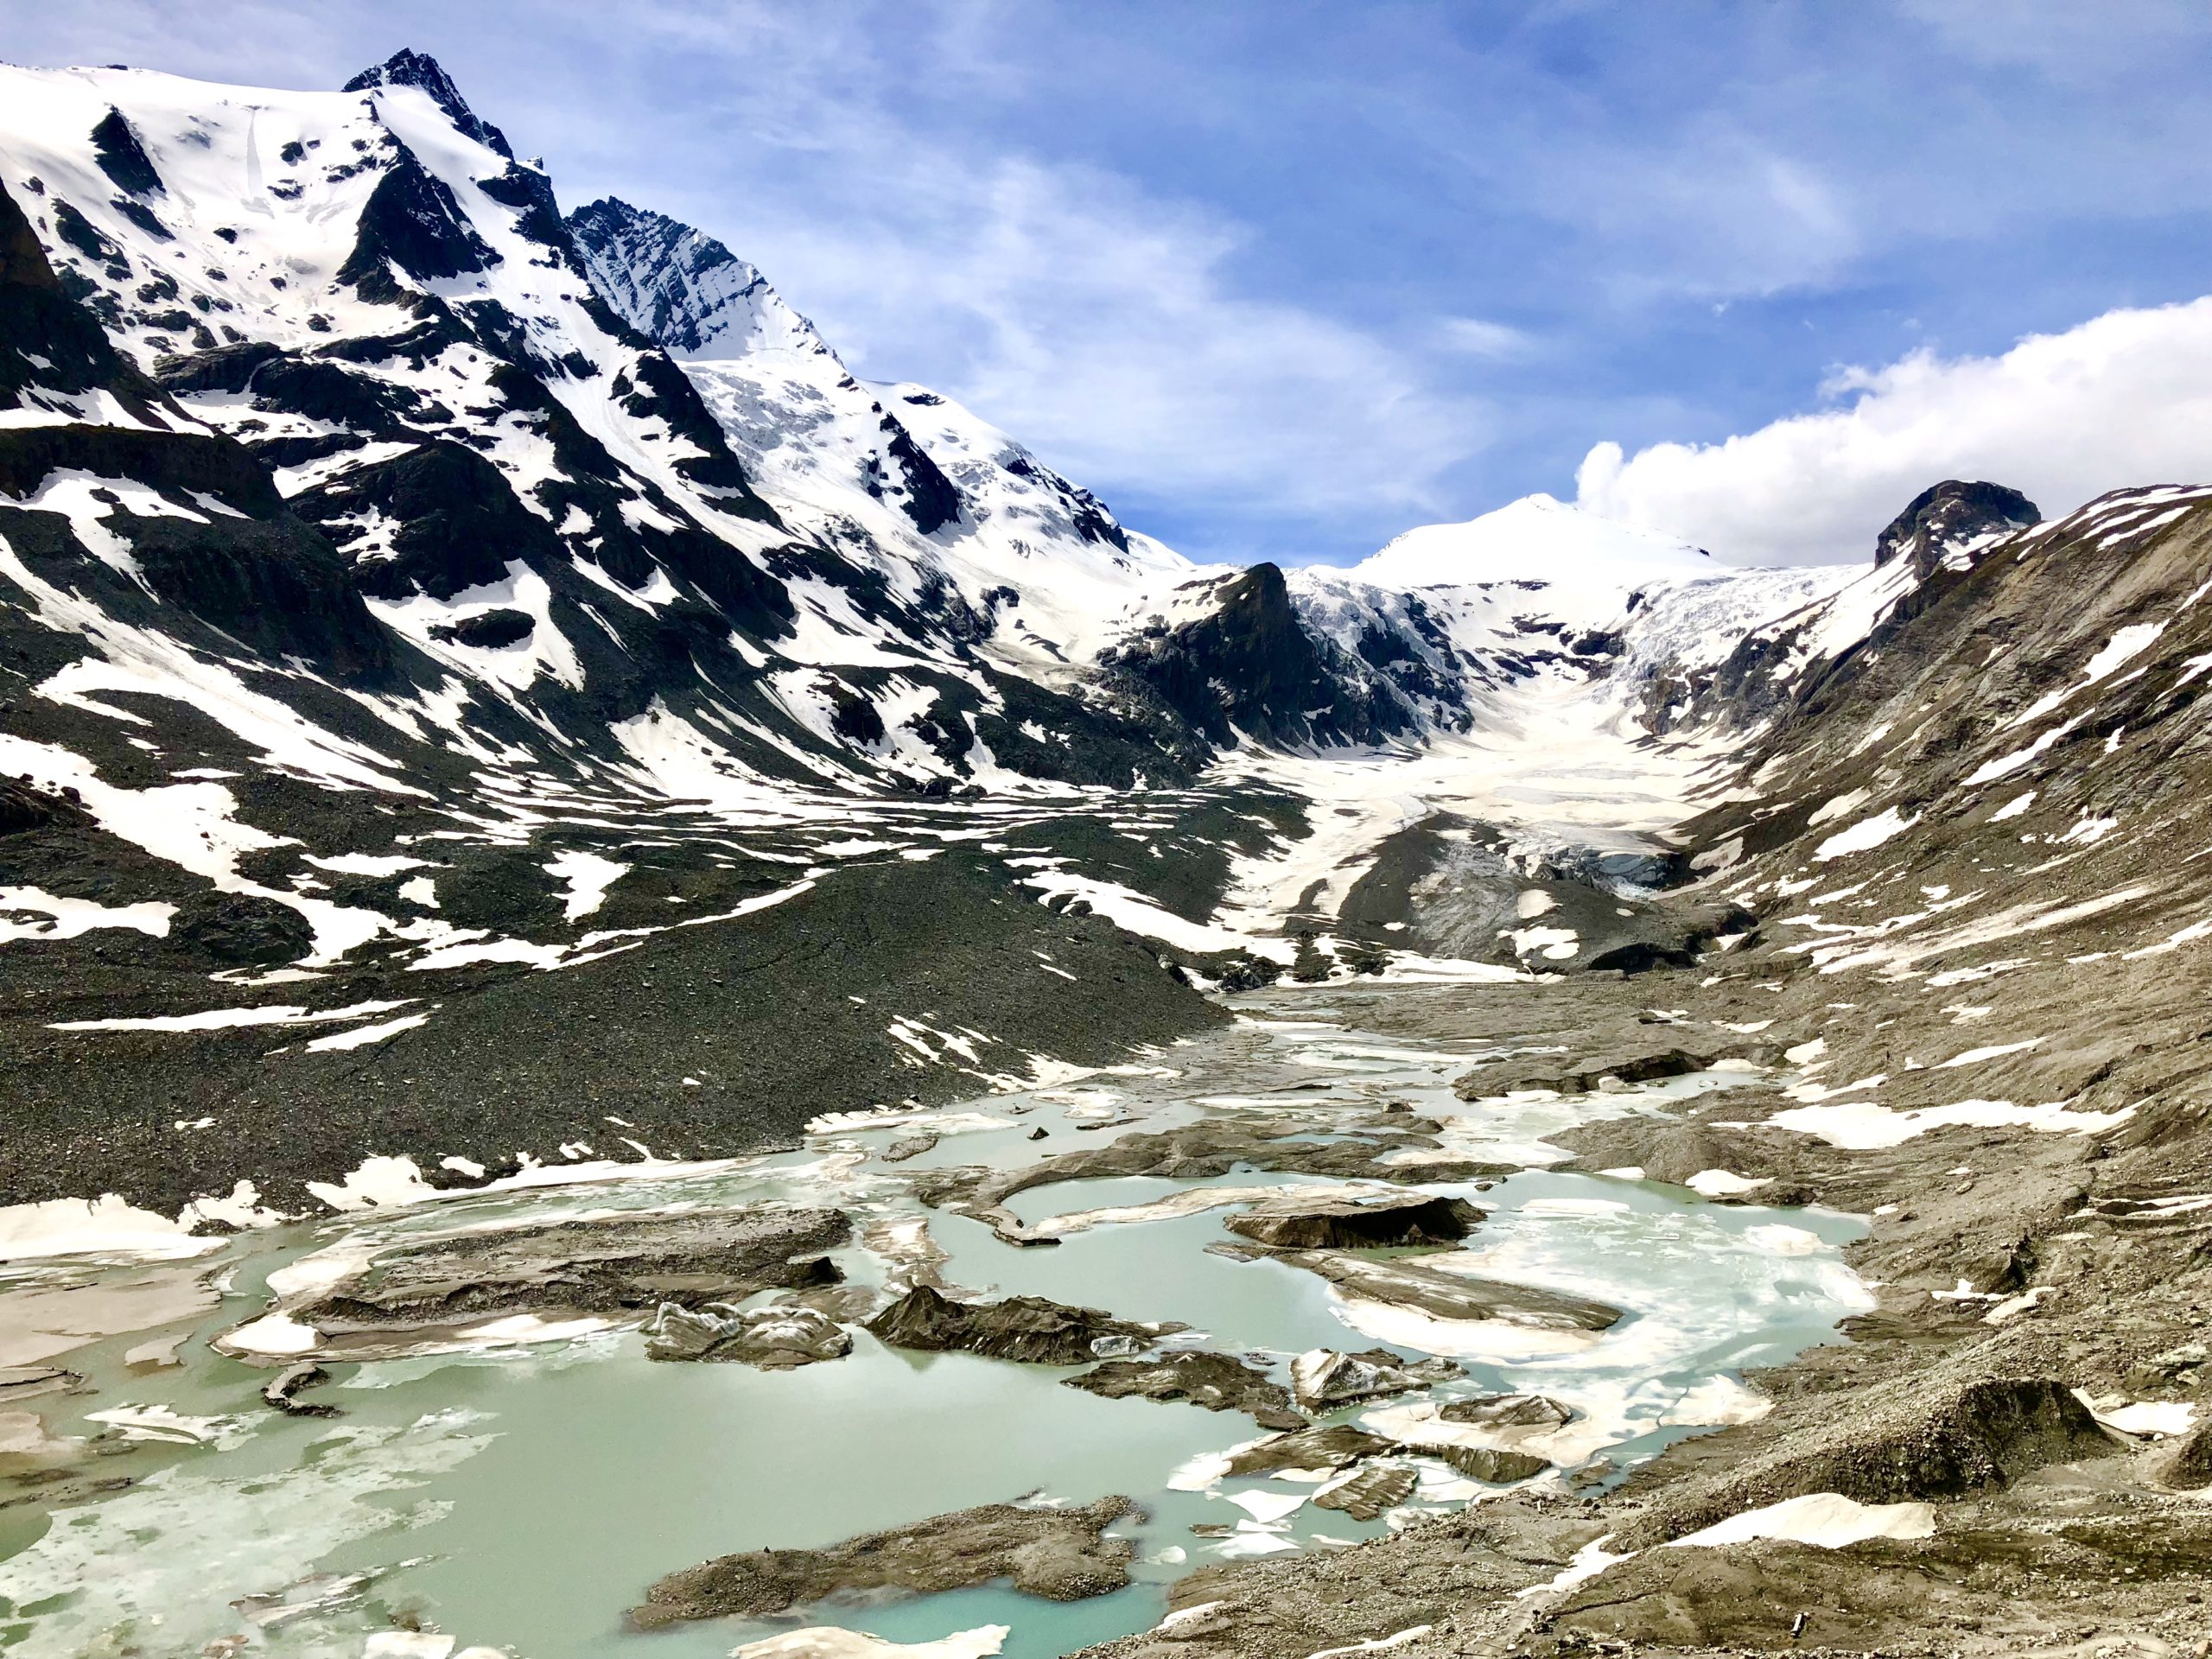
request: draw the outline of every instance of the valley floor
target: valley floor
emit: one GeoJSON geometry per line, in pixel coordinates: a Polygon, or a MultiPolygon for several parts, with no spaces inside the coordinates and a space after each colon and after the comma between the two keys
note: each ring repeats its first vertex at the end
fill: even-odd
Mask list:
{"type": "MultiPolygon", "coordinates": [[[[54,1257],[9,1273],[0,1591],[13,1652],[125,1651],[149,1632],[279,1653],[374,1655],[683,1653],[1052,1656],[1104,1637],[1113,1656],[1564,1653],[2185,1654],[2212,1636],[2201,1581],[2212,1530],[2201,1414],[2211,1173],[2123,1112],[1962,1113],[1898,1099],[1894,1121],[1819,1116],[1822,1059],[1852,1071],[1872,1043],[2005,1046],[1893,1009],[1838,1008],[1821,975],[1783,969],[1451,986],[1324,984],[1230,999],[1237,1023],[1110,1071],[934,1110],[820,1120],[798,1152],[590,1181],[543,1179],[237,1238],[137,1242],[158,1258],[54,1257]],[[1381,1344],[1395,1364],[1444,1355],[1447,1382],[1310,1410],[1313,1421],[1381,1436],[1371,1460],[1313,1471],[1224,1473],[1282,1405],[1100,1397],[1055,1385],[1077,1371],[1010,1355],[912,1353],[869,1313],[927,1284],[1189,1325],[1135,1348],[1243,1356],[1280,1403],[1297,1353],[1381,1344]],[[653,1577],[727,1550],[810,1548],[978,1503],[1085,1503],[1132,1497],[1145,1517],[1106,1527],[1109,1594],[1059,1603],[983,1585],[623,1636],[618,1617],[653,1577]],[[737,1306],[816,1310],[849,1346],[791,1371],[652,1363],[658,1291],[604,1297],[585,1262],[631,1273],[591,1230],[762,1214],[762,1206],[810,1220],[837,1273],[737,1306]],[[1222,1217],[1283,1192],[1460,1194],[1487,1212],[1446,1262],[1486,1294],[1595,1297],[1628,1317],[1596,1334],[1511,1309],[1468,1321],[1377,1302],[1238,1247],[1222,1217]],[[1461,1427],[1441,1409],[1506,1395],[1559,1403],[1566,1427],[1461,1427]],[[272,1410],[256,1396],[290,1364],[334,1377],[285,1408],[342,1411],[334,1423],[272,1410]],[[1370,1470],[1382,1497],[1362,1519],[1324,1496],[1370,1470]],[[520,1255],[555,1227],[551,1279],[520,1255]],[[1497,1450],[1534,1455],[1541,1473],[1479,1459],[1497,1450]],[[393,1511],[367,1496],[396,1485],[417,1496],[393,1511]]],[[[2018,1064],[2019,1049],[1924,1072],[2018,1064]]]]}

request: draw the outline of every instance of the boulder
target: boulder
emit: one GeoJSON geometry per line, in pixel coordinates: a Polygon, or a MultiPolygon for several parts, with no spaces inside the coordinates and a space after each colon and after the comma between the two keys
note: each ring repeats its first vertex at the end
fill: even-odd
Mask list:
{"type": "Polygon", "coordinates": [[[1334,1486],[1319,1490],[1312,1500],[1316,1507],[1344,1512],[1357,1521],[1369,1522],[1406,1500],[1419,1481],[1414,1470],[1399,1464],[1374,1464],[1362,1468],[1334,1486]]]}
{"type": "Polygon", "coordinates": [[[734,1616],[766,1618],[841,1594],[934,1594],[1005,1578],[1020,1592],[1057,1601],[1071,1601],[1112,1592],[1129,1584],[1130,1541],[1105,1536],[1104,1528],[1135,1510],[1128,1497],[1110,1497],[1078,1509],[1032,1509],[1003,1503],[982,1506],[858,1537],[822,1549],[758,1550],[724,1556],[658,1580],[628,1616],[633,1628],[651,1630],[691,1620],[734,1616]]]}
{"type": "Polygon", "coordinates": [[[2212,1423],[2197,1428],[2166,1454],[2159,1468],[2159,1478],[2167,1485],[2193,1491],[2212,1486],[2212,1423]]]}
{"type": "Polygon", "coordinates": [[[1112,1360],[1083,1374],[1064,1379],[1065,1385],[1109,1398],[1140,1397],[1163,1402],[1184,1402],[1211,1410],[1248,1412],[1263,1427],[1289,1430],[1305,1427],[1305,1419],[1290,1408],[1289,1395],[1262,1370],[1230,1356],[1198,1351],[1185,1351],[1149,1357],[1112,1360]]]}
{"type": "Polygon", "coordinates": [[[1240,1236],[1274,1248],[1302,1249],[1344,1249],[1455,1243],[1468,1237],[1485,1213],[1463,1199],[1415,1192],[1376,1195],[1332,1191],[1304,1192],[1293,1189],[1226,1219],[1224,1224],[1240,1236]]]}
{"type": "Polygon", "coordinates": [[[645,1330],[645,1354],[650,1360],[740,1362],[764,1370],[785,1370],[844,1357],[851,1351],[852,1338],[823,1312],[804,1304],[786,1302],[746,1311],[719,1302],[692,1310],[664,1302],[645,1330]]]}
{"type": "Polygon", "coordinates": [[[1372,1399],[1387,1398],[1461,1376],[1459,1367],[1448,1361],[1433,1359],[1408,1361],[1389,1350],[1380,1348],[1352,1354],[1319,1348],[1300,1354],[1290,1363],[1292,1393],[1296,1404],[1309,1411],[1330,1409],[1372,1399]]]}
{"type": "Polygon", "coordinates": [[[1018,1296],[995,1302],[957,1302],[931,1286],[919,1285],[868,1321],[864,1328],[889,1346],[922,1351],[963,1351],[1025,1363],[1064,1365],[1083,1364],[1185,1327],[1171,1324],[1153,1325],[1122,1320],[1101,1310],[1068,1306],[1038,1297],[1018,1296]]]}

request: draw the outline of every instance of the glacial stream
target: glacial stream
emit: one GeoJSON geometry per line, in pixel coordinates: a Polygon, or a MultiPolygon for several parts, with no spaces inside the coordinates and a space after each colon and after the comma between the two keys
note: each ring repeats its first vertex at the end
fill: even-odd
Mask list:
{"type": "MultiPolygon", "coordinates": [[[[1266,1358],[1278,1381],[1300,1351],[1389,1349],[1452,1357],[1465,1375],[1419,1394],[1338,1411],[1321,1421],[1415,1422],[1430,1398],[1538,1393],[1574,1408],[1541,1480],[1617,1471],[1676,1438],[1758,1410],[1736,1374],[1816,1343],[1869,1300],[1837,1252],[1861,1227],[1838,1214],[1719,1205],[1642,1179],[1548,1173],[1548,1134],[1744,1079],[1724,1073],[1593,1096],[1460,1103],[1449,1085],[1483,1050],[1368,1034],[1339,1023],[1325,992],[1243,998],[1237,1025],[1118,1070],[867,1126],[829,1124],[803,1148],[706,1173],[553,1185],[360,1213],[240,1235],[186,1262],[63,1260],[0,1268],[0,1291],[162,1284],[186,1274],[211,1277],[223,1294],[214,1313],[114,1333],[54,1356],[85,1387],[20,1402],[114,1490],[52,1509],[20,1480],[0,1509],[0,1650],[16,1659],[137,1654],[442,1659],[478,1648],[531,1659],[705,1659],[802,1626],[836,1624],[914,1644],[1002,1624],[1004,1655],[1041,1659],[1157,1623],[1172,1580],[1223,1555],[1332,1548],[1501,1491],[1425,1458],[1406,1503],[1369,1523],[1311,1503],[1312,1480],[1218,1478],[1208,1457],[1263,1434],[1249,1416],[1062,1387],[1069,1369],[891,1350],[856,1328],[849,1357],[788,1371],[647,1360],[639,1332],[623,1327],[333,1368],[334,1380],[302,1396],[343,1414],[322,1419],[281,1415],[259,1397],[272,1370],[222,1356],[208,1342],[263,1312],[269,1274],[333,1245],[574,1215],[781,1201],[850,1211],[857,1240],[835,1257],[855,1286],[885,1281],[885,1232],[925,1216],[944,1281],[965,1292],[1030,1294],[1192,1327],[1170,1344],[1266,1358]],[[1229,1238],[1219,1207],[1157,1220],[1102,1221],[1048,1249],[1013,1247],[979,1221],[918,1205],[911,1179],[938,1166],[1012,1166],[1224,1109],[1298,1114],[1314,1136],[1396,1101],[1443,1123],[1444,1151],[1522,1168],[1487,1187],[1436,1185],[1491,1212],[1462,1248],[1484,1275],[1606,1300],[1627,1316],[1603,1333],[1522,1332],[1351,1302],[1316,1273],[1209,1251],[1229,1238]],[[736,1550],[813,1545],[988,1502],[1084,1503],[1116,1492],[1144,1511],[1113,1529],[1137,1543],[1136,1583],[1111,1596],[1057,1605],[995,1586],[815,1608],[776,1624],[716,1620],[636,1634],[623,1614],[660,1575],[736,1550]],[[933,1149],[898,1163],[879,1154],[918,1128],[941,1135],[933,1149]],[[189,1330],[168,1364],[148,1363],[149,1336],[189,1330]]],[[[1274,1186],[1307,1179],[1239,1171],[1213,1182],[1101,1179],[1032,1188],[1008,1205],[1023,1220],[1158,1201],[1189,1185],[1274,1186]]]]}

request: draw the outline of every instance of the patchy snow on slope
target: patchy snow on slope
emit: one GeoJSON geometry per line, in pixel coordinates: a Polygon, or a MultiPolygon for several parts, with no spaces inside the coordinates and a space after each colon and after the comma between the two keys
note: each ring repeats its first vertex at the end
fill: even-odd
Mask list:
{"type": "Polygon", "coordinates": [[[69,939],[99,929],[129,929],[156,938],[167,937],[176,907],[172,904],[149,902],[110,906],[89,899],[52,895],[31,886],[0,886],[0,944],[21,938],[69,939]],[[47,917],[44,922],[11,920],[10,913],[47,917]]]}

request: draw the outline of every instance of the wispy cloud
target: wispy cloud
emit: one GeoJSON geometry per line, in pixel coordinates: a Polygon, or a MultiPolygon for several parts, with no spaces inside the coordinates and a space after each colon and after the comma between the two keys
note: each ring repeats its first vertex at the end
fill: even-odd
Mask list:
{"type": "Polygon", "coordinates": [[[1522,329],[1489,320],[1452,315],[1440,320],[1434,334],[1440,349],[1476,359],[1491,360],[1512,360],[1527,357],[1537,347],[1535,337],[1522,329]]]}

